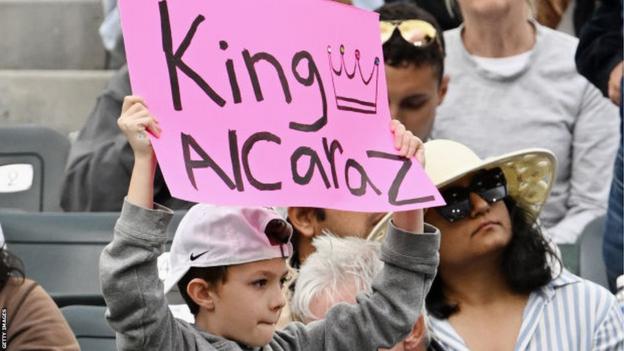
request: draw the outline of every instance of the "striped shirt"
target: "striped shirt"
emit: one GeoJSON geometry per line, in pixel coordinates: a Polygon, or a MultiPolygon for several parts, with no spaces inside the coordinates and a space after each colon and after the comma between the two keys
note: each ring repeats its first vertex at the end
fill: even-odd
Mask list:
{"type": "MultiPolygon", "coordinates": [[[[563,350],[567,351],[584,350],[624,350],[624,317],[616,299],[610,292],[598,285],[576,276],[564,269],[563,273],[543,287],[531,293],[524,309],[522,323],[514,351],[535,350],[563,350]]],[[[470,350],[448,321],[437,319],[430,315],[430,328],[437,341],[447,350],[465,351],[470,350]]],[[[488,334],[495,338],[495,334],[488,334]]]]}

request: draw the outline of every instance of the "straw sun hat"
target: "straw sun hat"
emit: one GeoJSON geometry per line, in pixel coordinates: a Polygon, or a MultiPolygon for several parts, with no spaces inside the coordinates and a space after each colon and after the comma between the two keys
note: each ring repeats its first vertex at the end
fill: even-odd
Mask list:
{"type": "MultiPolygon", "coordinates": [[[[507,183],[508,195],[537,218],[550,192],[554,180],[557,160],[554,154],[550,150],[536,148],[524,149],[498,156],[482,159],[477,156],[472,150],[460,143],[449,140],[439,139],[425,143],[425,171],[434,184],[439,189],[475,172],[500,167],[504,173],[507,183]]],[[[385,237],[385,229],[391,216],[390,213],[379,222],[367,238],[377,240],[385,237]]]]}

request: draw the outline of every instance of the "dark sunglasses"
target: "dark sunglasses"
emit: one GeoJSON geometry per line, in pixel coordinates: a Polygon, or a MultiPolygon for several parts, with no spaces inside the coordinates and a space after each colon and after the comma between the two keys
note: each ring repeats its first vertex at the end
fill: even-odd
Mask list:
{"type": "Polygon", "coordinates": [[[472,209],[472,205],[470,199],[470,193],[475,193],[490,204],[497,202],[503,199],[508,195],[505,176],[500,167],[488,170],[482,170],[474,175],[468,187],[459,187],[455,186],[447,188],[441,191],[441,194],[447,204],[442,207],[437,207],[436,210],[441,216],[451,223],[460,220],[469,216],[472,209]]]}
{"type": "Polygon", "coordinates": [[[266,225],[265,232],[272,246],[280,246],[282,257],[286,257],[284,254],[283,245],[287,245],[289,242],[293,232],[292,227],[289,223],[283,220],[279,219],[273,219],[266,225]]]}

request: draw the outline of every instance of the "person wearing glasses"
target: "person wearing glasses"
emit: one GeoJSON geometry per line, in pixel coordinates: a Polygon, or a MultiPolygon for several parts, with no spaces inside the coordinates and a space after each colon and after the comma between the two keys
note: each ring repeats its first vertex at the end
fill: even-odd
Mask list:
{"type": "Polygon", "coordinates": [[[574,56],[578,40],[566,34],[549,29],[529,18],[529,6],[526,0],[458,0],[465,23],[461,27],[444,33],[447,49],[446,67],[453,85],[438,111],[432,133],[432,138],[455,140],[468,146],[483,158],[525,147],[541,147],[554,151],[559,163],[551,195],[545,204],[540,219],[547,235],[557,243],[575,243],[588,223],[606,213],[609,188],[619,137],[617,108],[601,95],[600,91],[576,71],[574,56]]]}
{"type": "Polygon", "coordinates": [[[544,149],[526,149],[482,160],[469,148],[457,142],[439,139],[426,143],[426,171],[441,193],[447,205],[427,210],[425,220],[441,230],[440,262],[438,274],[426,299],[426,304],[432,333],[445,350],[622,350],[624,346],[624,318],[614,296],[603,287],[578,277],[565,270],[542,234],[536,220],[548,196],[555,177],[556,160],[554,154],[544,149]]]}
{"type": "MultiPolygon", "coordinates": [[[[173,213],[170,209],[154,203],[153,181],[157,162],[147,132],[159,137],[161,129],[141,98],[130,96],[125,98],[119,125],[134,152],[134,164],[127,196],[111,242],[104,249],[100,258],[100,277],[103,295],[108,309],[106,315],[108,322],[117,333],[118,350],[375,350],[379,347],[390,347],[407,335],[421,312],[425,296],[436,273],[440,235],[435,228],[423,223],[423,209],[395,213],[381,253],[385,266],[375,279],[375,292],[354,305],[338,305],[328,312],[324,320],[308,325],[293,323],[276,332],[276,325],[286,301],[282,290],[289,273],[286,260],[292,252],[290,225],[270,207],[231,207],[200,204],[193,206],[182,219],[175,234],[170,255],[170,272],[164,284],[158,279],[157,258],[162,253],[167,239],[166,230],[173,213]],[[191,324],[174,318],[168,307],[165,292],[174,286],[178,286],[196,320],[191,324]]],[[[405,129],[394,129],[393,138],[400,148],[397,154],[424,162],[423,144],[418,138],[406,134],[405,129]]]]}

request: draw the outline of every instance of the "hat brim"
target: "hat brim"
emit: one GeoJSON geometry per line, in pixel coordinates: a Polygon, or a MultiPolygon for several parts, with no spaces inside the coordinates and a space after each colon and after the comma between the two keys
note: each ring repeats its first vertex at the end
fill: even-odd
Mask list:
{"type": "Polygon", "coordinates": [[[550,193],[555,178],[557,161],[555,155],[547,149],[533,148],[525,149],[486,159],[463,169],[458,169],[444,179],[437,182],[436,187],[442,188],[479,171],[500,167],[503,171],[507,180],[508,193],[515,200],[520,203],[535,216],[537,217],[550,193]]]}

